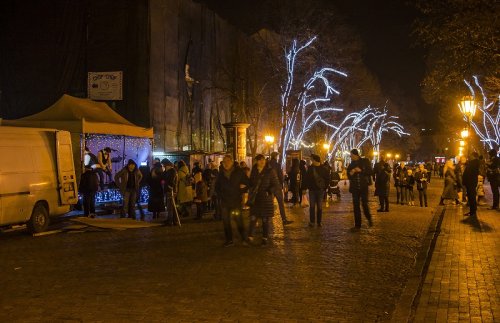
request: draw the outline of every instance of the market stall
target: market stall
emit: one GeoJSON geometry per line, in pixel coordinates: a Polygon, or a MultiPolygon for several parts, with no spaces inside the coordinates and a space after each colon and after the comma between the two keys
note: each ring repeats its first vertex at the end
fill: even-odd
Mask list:
{"type": "MultiPolygon", "coordinates": [[[[128,159],[132,159],[139,165],[149,164],[152,157],[152,149],[153,129],[138,127],[124,118],[112,109],[105,103],[63,95],[54,105],[36,114],[24,118],[13,120],[2,120],[3,125],[23,127],[31,127],[50,128],[66,130],[71,133],[75,166],[78,178],[82,171],[85,146],[96,156],[98,151],[107,147],[111,148],[112,171],[113,175],[127,163],[128,159]]],[[[97,201],[102,203],[119,199],[119,195],[114,190],[103,190],[98,194],[97,201]]]]}

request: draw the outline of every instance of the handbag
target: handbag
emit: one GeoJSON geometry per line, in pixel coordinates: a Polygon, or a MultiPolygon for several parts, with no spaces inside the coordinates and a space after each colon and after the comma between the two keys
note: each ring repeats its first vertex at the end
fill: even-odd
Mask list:
{"type": "Polygon", "coordinates": [[[310,206],[310,204],[308,196],[305,192],[302,197],[301,206],[301,207],[306,208],[310,206]]]}
{"type": "Polygon", "coordinates": [[[248,201],[247,199],[246,205],[251,207],[255,205],[257,195],[261,185],[261,178],[260,175],[256,185],[254,187],[250,188],[248,195],[248,201]]]}

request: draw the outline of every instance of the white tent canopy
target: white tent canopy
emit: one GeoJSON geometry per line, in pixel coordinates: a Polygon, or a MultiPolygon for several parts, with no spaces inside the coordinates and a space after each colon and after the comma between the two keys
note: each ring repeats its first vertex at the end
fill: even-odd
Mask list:
{"type": "Polygon", "coordinates": [[[57,102],[48,108],[36,114],[27,117],[14,120],[2,120],[3,125],[13,126],[30,127],[53,128],[62,130],[66,130],[72,133],[89,134],[99,134],[120,135],[134,137],[153,138],[153,128],[144,128],[136,126],[111,109],[106,103],[96,102],[89,99],[83,99],[74,97],[67,95],[63,95],[57,102]]]}

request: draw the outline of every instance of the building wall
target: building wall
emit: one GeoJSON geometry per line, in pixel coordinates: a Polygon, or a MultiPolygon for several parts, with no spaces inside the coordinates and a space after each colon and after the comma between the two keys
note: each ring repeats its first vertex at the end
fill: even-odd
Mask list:
{"type": "Polygon", "coordinates": [[[223,151],[224,133],[220,125],[231,120],[231,115],[238,117],[238,105],[234,93],[241,90],[236,85],[235,79],[242,74],[240,60],[242,54],[238,49],[238,43],[251,41],[248,37],[229,24],[203,5],[189,0],[150,0],[150,80],[149,103],[151,122],[155,130],[155,150],[160,151],[168,151],[182,149],[199,149],[209,151],[223,151]],[[190,102],[185,79],[185,63],[190,65],[190,76],[196,80],[192,93],[192,102],[190,102]]]}

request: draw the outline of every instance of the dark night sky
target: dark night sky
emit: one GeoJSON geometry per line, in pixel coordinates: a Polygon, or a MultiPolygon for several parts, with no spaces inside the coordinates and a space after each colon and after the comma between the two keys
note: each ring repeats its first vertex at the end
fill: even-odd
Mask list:
{"type": "MultiPolygon", "coordinates": [[[[425,70],[424,58],[422,50],[411,46],[412,40],[410,34],[412,24],[416,16],[416,11],[402,0],[318,0],[334,4],[352,26],[357,29],[365,43],[366,48],[365,63],[378,78],[386,94],[391,95],[394,91],[399,92],[404,96],[417,103],[423,115],[430,109],[421,98],[420,86],[425,70]]],[[[265,16],[266,6],[276,0],[241,0],[237,1],[217,0],[198,0],[206,3],[223,17],[231,22],[250,32],[257,30],[265,26],[265,22],[259,21],[259,15],[265,16]]],[[[424,121],[429,121],[427,117],[424,121]]]]}

